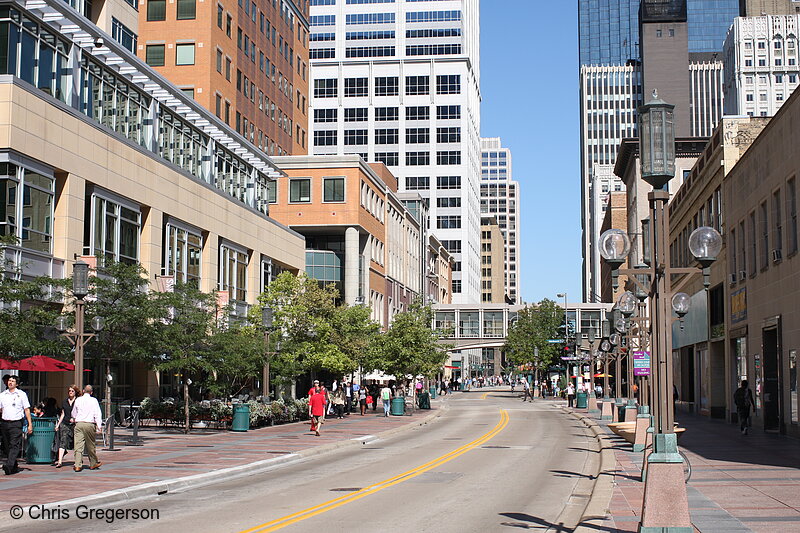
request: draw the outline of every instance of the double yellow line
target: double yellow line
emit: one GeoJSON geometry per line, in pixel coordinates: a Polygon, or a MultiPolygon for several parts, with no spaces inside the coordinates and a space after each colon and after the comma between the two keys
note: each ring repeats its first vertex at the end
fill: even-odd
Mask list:
{"type": "Polygon", "coordinates": [[[415,477],[448,462],[465,453],[483,444],[494,437],[508,425],[509,417],[505,410],[500,410],[501,419],[493,429],[480,437],[446,454],[413,469],[380,482],[361,489],[356,492],[336,498],[315,506],[253,527],[240,533],[253,533],[257,532],[264,533],[271,532],[334,509],[415,477]]]}

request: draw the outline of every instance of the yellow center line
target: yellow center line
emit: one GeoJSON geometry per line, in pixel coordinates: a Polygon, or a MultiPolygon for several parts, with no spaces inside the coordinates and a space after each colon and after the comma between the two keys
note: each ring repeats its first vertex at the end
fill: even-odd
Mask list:
{"type": "Polygon", "coordinates": [[[482,395],[481,399],[485,400],[488,396],[490,393],[491,392],[487,392],[482,395]]]}
{"type": "Polygon", "coordinates": [[[501,419],[493,429],[480,437],[446,454],[413,469],[350,494],[339,497],[309,508],[253,527],[240,533],[250,533],[259,532],[264,533],[271,532],[331,510],[397,484],[404,482],[441,465],[483,444],[495,436],[507,426],[510,417],[505,410],[500,410],[501,419]]]}

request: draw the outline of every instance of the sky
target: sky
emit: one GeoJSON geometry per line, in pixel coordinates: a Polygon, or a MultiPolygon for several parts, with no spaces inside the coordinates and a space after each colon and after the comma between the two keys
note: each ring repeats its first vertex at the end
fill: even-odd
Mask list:
{"type": "Polygon", "coordinates": [[[521,192],[519,233],[521,294],[525,302],[538,302],[545,298],[560,301],[555,295],[566,291],[569,302],[581,301],[580,155],[577,36],[577,2],[566,0],[547,2],[539,0],[481,0],[481,136],[486,137],[501,137],[502,145],[512,150],[513,178],[520,183],[521,192]]]}

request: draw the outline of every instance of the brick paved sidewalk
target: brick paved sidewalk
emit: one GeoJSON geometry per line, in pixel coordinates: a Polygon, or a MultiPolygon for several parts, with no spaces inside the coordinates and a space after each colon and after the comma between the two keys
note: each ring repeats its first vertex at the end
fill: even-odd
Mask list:
{"type": "MultiPolygon", "coordinates": [[[[690,460],[692,473],[687,489],[691,518],[696,531],[733,533],[748,532],[800,532],[800,442],[787,437],[757,431],[745,437],[739,433],[738,426],[679,413],[677,422],[687,430],[679,441],[681,449],[690,460]]],[[[614,435],[613,439],[617,470],[610,508],[611,516],[603,525],[607,531],[635,532],[638,525],[644,487],[640,480],[642,454],[630,452],[631,446],[622,439],[614,435]]],[[[602,426],[608,431],[607,425],[603,421],[602,426]]]]}
{"type": "Polygon", "coordinates": [[[413,416],[383,416],[382,407],[363,416],[353,413],[341,420],[328,419],[323,427],[321,436],[317,437],[310,433],[309,421],[263,428],[239,433],[222,430],[194,430],[187,436],[180,429],[144,428],[139,431],[144,441],[144,446],[125,446],[127,430],[116,429],[116,446],[120,451],[103,451],[101,439],[98,443],[98,455],[103,464],[99,470],[90,471],[85,457],[83,472],[73,472],[73,455],[70,451],[60,470],[50,465],[20,464],[24,471],[13,476],[2,476],[0,486],[0,512],[5,512],[13,505],[45,504],[83,497],[117,489],[123,489],[142,484],[206,473],[225,468],[240,466],[305,450],[361,438],[419,422],[439,409],[441,404],[437,399],[432,410],[416,411],[413,416]]]}

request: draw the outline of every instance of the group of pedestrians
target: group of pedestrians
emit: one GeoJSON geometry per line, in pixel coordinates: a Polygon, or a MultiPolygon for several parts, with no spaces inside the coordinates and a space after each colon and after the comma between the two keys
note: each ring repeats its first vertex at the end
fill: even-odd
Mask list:
{"type": "Polygon", "coordinates": [[[85,450],[89,457],[89,469],[96,470],[102,465],[96,454],[96,434],[101,433],[103,421],[99,403],[92,395],[93,391],[91,385],[86,385],[82,391],[74,384],[68,388],[67,395],[59,411],[55,400],[34,405],[32,417],[31,407],[27,394],[18,387],[19,377],[7,374],[3,379],[7,388],[0,395],[0,433],[6,458],[2,466],[5,475],[13,475],[22,471],[18,463],[22,455],[24,434],[31,435],[33,431],[33,417],[47,417],[56,418],[54,442],[51,449],[54,456],[53,465],[57,468],[61,468],[65,454],[74,448],[74,460],[73,471],[79,472],[83,471],[83,455],[85,450]]]}
{"type": "Polygon", "coordinates": [[[313,384],[308,393],[309,416],[311,420],[311,430],[316,436],[320,436],[320,429],[328,416],[334,416],[339,419],[349,416],[353,400],[357,402],[361,416],[366,416],[367,409],[371,406],[374,412],[376,409],[376,396],[380,396],[384,409],[384,416],[389,416],[392,393],[392,389],[385,385],[381,388],[376,385],[369,387],[363,384],[347,383],[338,384],[334,381],[330,391],[324,384],[320,384],[319,380],[314,380],[313,384]]]}

